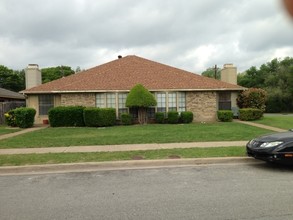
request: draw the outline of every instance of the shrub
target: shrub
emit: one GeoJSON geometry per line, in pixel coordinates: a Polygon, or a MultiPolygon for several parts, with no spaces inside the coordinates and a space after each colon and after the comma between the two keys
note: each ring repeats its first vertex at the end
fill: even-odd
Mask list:
{"type": "Polygon", "coordinates": [[[122,125],[131,125],[132,123],[132,116],[128,113],[122,113],[120,117],[121,117],[121,121],[122,125]]]}
{"type": "Polygon", "coordinates": [[[257,88],[250,88],[239,94],[239,95],[237,98],[237,104],[239,108],[247,108],[260,109],[263,113],[265,110],[265,105],[267,98],[267,93],[265,90],[257,88]]]}
{"type": "Polygon", "coordinates": [[[167,120],[169,124],[175,124],[179,122],[179,115],[177,111],[171,111],[167,113],[169,114],[168,115],[167,120]]]}
{"type": "Polygon", "coordinates": [[[73,126],[80,127],[84,126],[83,113],[84,107],[80,106],[60,106],[50,109],[48,113],[50,125],[53,127],[59,127],[63,126],[66,127],[73,126]]]}
{"type": "Polygon", "coordinates": [[[161,112],[156,112],[155,115],[155,122],[161,124],[163,124],[165,121],[165,113],[161,112]]]}
{"type": "Polygon", "coordinates": [[[245,121],[250,121],[260,119],[262,117],[263,113],[260,109],[247,108],[245,109],[240,109],[239,112],[239,119],[245,121]]]}
{"type": "Polygon", "coordinates": [[[103,127],[112,126],[116,124],[116,110],[113,108],[100,108],[99,115],[98,125],[99,127],[103,127]]]}
{"type": "Polygon", "coordinates": [[[191,123],[193,120],[193,113],[189,111],[185,111],[187,112],[181,112],[180,117],[180,121],[183,123],[191,123]]]}
{"type": "Polygon", "coordinates": [[[84,109],[83,114],[83,115],[85,126],[92,127],[97,127],[99,123],[99,115],[100,109],[98,108],[92,107],[88,107],[84,109]]]}
{"type": "Polygon", "coordinates": [[[219,110],[218,112],[217,110],[217,115],[219,120],[223,122],[231,122],[233,119],[233,112],[230,110],[219,110]]]}
{"type": "Polygon", "coordinates": [[[32,127],[34,123],[34,119],[36,112],[36,110],[32,108],[21,107],[19,108],[18,108],[11,110],[5,114],[5,120],[7,124],[8,125],[14,127],[27,128],[32,127]]]}
{"type": "Polygon", "coordinates": [[[15,127],[18,125],[16,124],[15,111],[14,113],[15,109],[14,109],[12,110],[11,110],[4,114],[5,118],[5,121],[8,126],[15,127]]]}
{"type": "Polygon", "coordinates": [[[88,107],[84,109],[83,114],[84,122],[86,126],[91,127],[101,127],[112,126],[116,124],[116,113],[115,109],[111,108],[102,108],[88,107]]]}
{"type": "Polygon", "coordinates": [[[20,127],[21,128],[27,128],[32,127],[34,123],[34,119],[36,112],[36,110],[32,108],[22,107],[12,110],[15,117],[15,122],[16,126],[20,127]]]}

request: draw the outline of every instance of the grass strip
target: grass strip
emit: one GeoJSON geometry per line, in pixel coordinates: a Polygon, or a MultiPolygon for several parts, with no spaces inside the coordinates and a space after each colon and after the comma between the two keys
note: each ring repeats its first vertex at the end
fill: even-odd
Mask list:
{"type": "Polygon", "coordinates": [[[231,122],[231,123],[202,123],[185,124],[169,125],[165,124],[161,125],[155,124],[146,125],[120,126],[116,126],[104,128],[89,128],[85,127],[81,128],[48,128],[24,134],[11,138],[0,140],[0,148],[25,148],[48,147],[78,146],[101,145],[132,144],[157,143],[169,143],[190,142],[213,141],[231,141],[248,140],[264,134],[272,133],[271,131],[243,124],[231,122]]]}
{"type": "Polygon", "coordinates": [[[19,131],[20,131],[23,129],[10,127],[4,126],[0,126],[0,135],[2,135],[12,133],[19,131]]]}
{"type": "Polygon", "coordinates": [[[266,125],[276,127],[283,129],[292,129],[293,127],[293,116],[282,115],[280,116],[266,116],[260,119],[261,120],[254,121],[257,123],[266,125]]]}
{"type": "Polygon", "coordinates": [[[245,156],[245,147],[213,147],[209,148],[195,148],[173,149],[156,150],[136,151],[114,152],[83,153],[57,153],[35,154],[13,155],[0,155],[0,166],[9,166],[28,165],[47,164],[70,163],[92,162],[113,161],[126,160],[141,159],[148,160],[157,159],[180,158],[197,158],[220,157],[230,157],[245,156]]]}

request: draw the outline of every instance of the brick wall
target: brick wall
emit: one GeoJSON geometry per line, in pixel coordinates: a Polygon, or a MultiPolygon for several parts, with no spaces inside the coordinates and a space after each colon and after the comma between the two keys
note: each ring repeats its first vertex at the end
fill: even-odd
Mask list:
{"type": "Polygon", "coordinates": [[[217,110],[217,96],[216,92],[187,92],[186,95],[186,101],[187,111],[192,111],[194,115],[194,121],[201,122],[207,122],[216,121],[217,117],[216,118],[217,110]]]}
{"type": "Polygon", "coordinates": [[[96,103],[95,93],[75,93],[71,94],[71,93],[69,94],[62,94],[61,97],[61,105],[64,106],[69,106],[78,105],[88,107],[95,107],[96,103]]]}

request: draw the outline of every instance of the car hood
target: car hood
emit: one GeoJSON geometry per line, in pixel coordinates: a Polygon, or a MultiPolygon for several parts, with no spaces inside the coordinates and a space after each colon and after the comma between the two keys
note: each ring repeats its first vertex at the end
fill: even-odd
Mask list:
{"type": "Polygon", "coordinates": [[[255,139],[257,141],[266,142],[279,141],[283,141],[287,142],[289,141],[293,141],[293,132],[291,131],[287,131],[289,132],[284,132],[276,133],[268,135],[263,136],[255,139]]]}

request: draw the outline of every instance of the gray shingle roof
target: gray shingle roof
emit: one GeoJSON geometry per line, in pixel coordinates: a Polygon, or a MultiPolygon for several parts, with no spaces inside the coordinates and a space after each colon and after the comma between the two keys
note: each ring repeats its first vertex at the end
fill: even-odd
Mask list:
{"type": "Polygon", "coordinates": [[[0,89],[0,96],[1,98],[14,99],[25,99],[25,97],[21,94],[8,90],[1,88],[0,89]]]}

